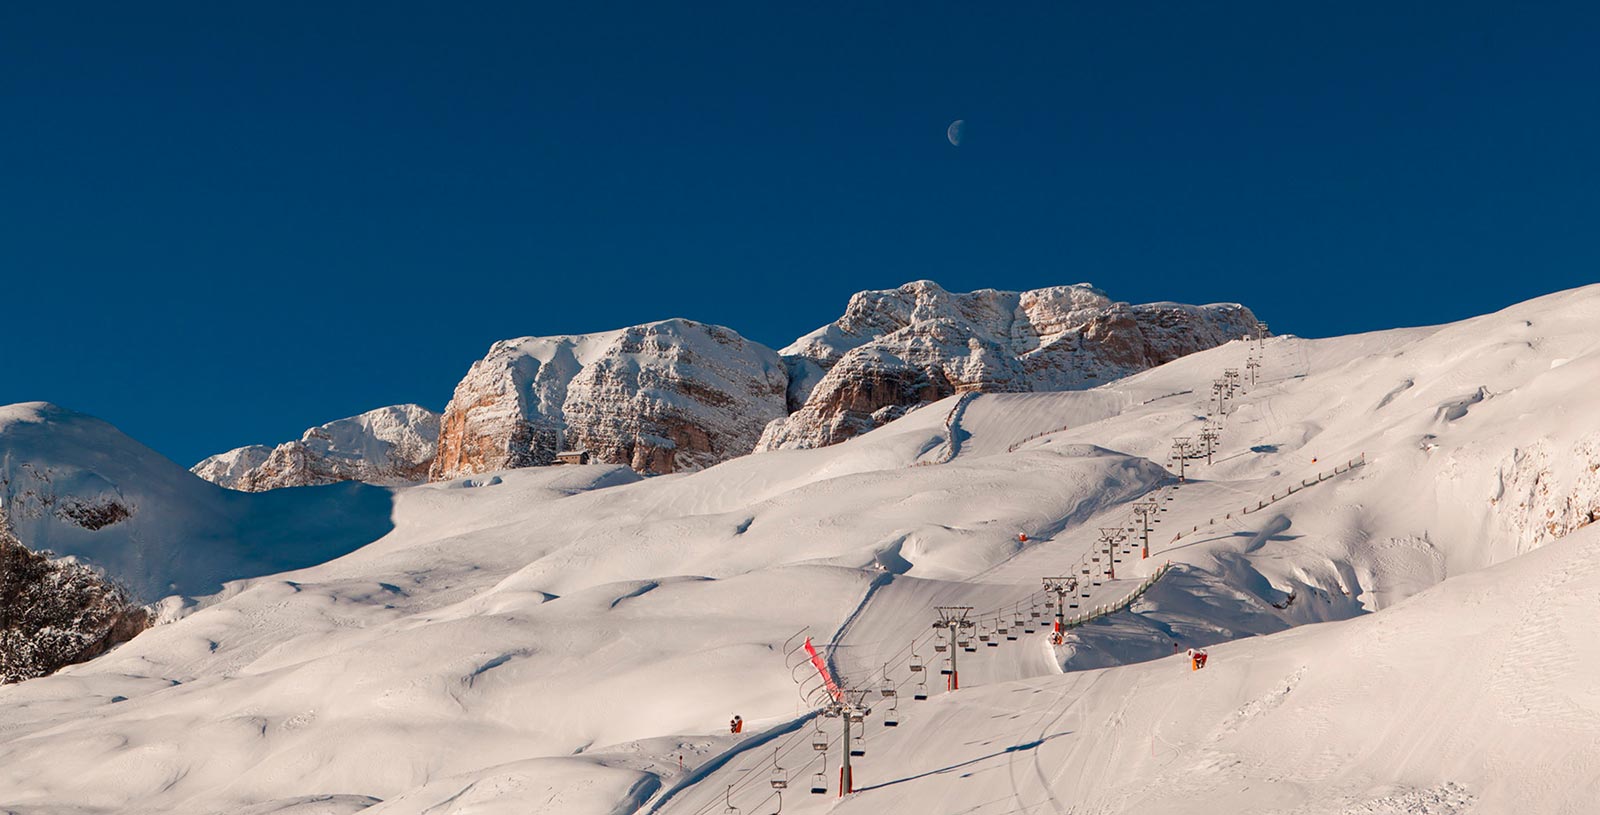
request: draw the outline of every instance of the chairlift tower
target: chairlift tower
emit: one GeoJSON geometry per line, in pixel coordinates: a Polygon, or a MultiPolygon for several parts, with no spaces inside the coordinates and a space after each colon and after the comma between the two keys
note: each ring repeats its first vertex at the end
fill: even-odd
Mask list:
{"type": "Polygon", "coordinates": [[[1132,506],[1132,510],[1141,522],[1141,530],[1142,550],[1141,559],[1149,559],[1149,534],[1151,530],[1151,524],[1157,520],[1152,517],[1161,510],[1158,502],[1153,500],[1137,501],[1132,506]]]}
{"type": "Polygon", "coordinates": [[[1257,372],[1261,365],[1260,360],[1255,356],[1250,356],[1247,360],[1246,367],[1249,371],[1252,388],[1257,384],[1257,372]]]}
{"type": "Polygon", "coordinates": [[[1213,380],[1212,395],[1216,403],[1215,414],[1219,416],[1226,416],[1226,402],[1228,395],[1228,386],[1226,378],[1218,378],[1213,380]]]}
{"type": "Polygon", "coordinates": [[[1256,338],[1258,346],[1257,350],[1260,351],[1264,348],[1264,339],[1269,329],[1268,323],[1261,321],[1257,322],[1256,338]]]}
{"type": "Polygon", "coordinates": [[[1066,629],[1065,617],[1066,599],[1067,595],[1074,594],[1078,591],[1079,585],[1077,578],[1070,576],[1066,577],[1042,577],[1044,590],[1055,594],[1057,598],[1055,631],[1057,635],[1064,633],[1066,629]]]}
{"type": "Polygon", "coordinates": [[[822,715],[832,718],[838,718],[842,722],[841,761],[839,792],[840,798],[853,792],[853,771],[851,763],[852,751],[852,724],[864,724],[865,717],[870,714],[871,708],[864,703],[869,692],[863,691],[842,690],[828,705],[823,708],[822,715]]]}
{"type": "Polygon", "coordinates": [[[1208,426],[1199,434],[1199,438],[1204,442],[1206,458],[1209,467],[1212,463],[1212,458],[1215,446],[1214,443],[1220,438],[1220,434],[1212,427],[1208,426]]]}
{"type": "Polygon", "coordinates": [[[1191,444],[1191,438],[1186,436],[1182,436],[1173,438],[1173,458],[1177,461],[1179,470],[1179,483],[1186,481],[1185,468],[1185,464],[1191,444]]]}
{"type": "Polygon", "coordinates": [[[948,655],[949,665],[949,674],[947,690],[952,691],[959,689],[959,677],[957,661],[958,648],[956,644],[961,631],[975,627],[975,623],[967,618],[972,610],[972,606],[935,606],[940,618],[938,622],[933,623],[933,628],[946,630],[949,641],[948,655]]]}
{"type": "Polygon", "coordinates": [[[1120,527],[1103,527],[1099,529],[1100,537],[1100,543],[1104,545],[1107,558],[1106,568],[1107,572],[1107,579],[1112,580],[1116,579],[1114,567],[1116,550],[1116,546],[1127,539],[1127,533],[1125,529],[1120,527]]]}

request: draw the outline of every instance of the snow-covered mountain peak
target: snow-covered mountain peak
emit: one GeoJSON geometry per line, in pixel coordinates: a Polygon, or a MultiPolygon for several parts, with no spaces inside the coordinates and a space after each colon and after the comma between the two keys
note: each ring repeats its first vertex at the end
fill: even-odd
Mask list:
{"type": "Polygon", "coordinates": [[[305,430],[301,439],[271,447],[263,445],[246,446],[209,457],[190,468],[196,475],[228,488],[253,492],[284,487],[317,485],[349,480],[391,486],[423,481],[437,451],[440,415],[419,405],[407,404],[381,408],[305,430]]]}
{"type": "Polygon", "coordinates": [[[860,292],[852,297],[843,316],[789,345],[783,352],[790,369],[789,416],[767,427],[757,448],[761,450],[826,446],[879,426],[915,407],[961,390],[1014,391],[1077,389],[1104,383],[1256,331],[1258,324],[1249,310],[1238,304],[1191,306],[1172,303],[1133,305],[1112,301],[1104,292],[1086,283],[1015,292],[988,289],[954,294],[929,281],[918,281],[890,290],[860,292]]]}
{"type": "Polygon", "coordinates": [[[728,328],[677,318],[593,334],[521,338],[494,343],[486,357],[474,363],[444,413],[439,455],[430,474],[435,480],[488,471],[553,463],[562,450],[585,451],[597,461],[626,464],[644,472],[662,473],[698,469],[749,452],[766,423],[783,415],[786,371],[776,353],[728,328]]]}

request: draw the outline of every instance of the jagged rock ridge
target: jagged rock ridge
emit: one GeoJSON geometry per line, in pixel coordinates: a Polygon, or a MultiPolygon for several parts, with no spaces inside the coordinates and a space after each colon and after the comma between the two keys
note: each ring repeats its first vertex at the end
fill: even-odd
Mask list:
{"type": "Polygon", "coordinates": [[[766,424],[785,415],[786,370],[777,353],[726,328],[682,319],[673,319],[603,333],[550,337],[527,337],[495,343],[484,359],[475,362],[457,388],[443,416],[438,453],[429,476],[437,480],[488,471],[553,463],[561,450],[588,450],[593,461],[625,464],[645,473],[665,473],[698,469],[750,452],[766,424]]]}
{"type": "Polygon", "coordinates": [[[395,486],[424,481],[438,449],[440,414],[414,404],[385,407],[309,429],[299,439],[272,447],[257,444],[210,456],[190,469],[197,475],[218,485],[238,490],[255,492],[284,487],[318,485],[346,481],[360,481],[377,485],[395,486]]]}
{"type": "Polygon", "coordinates": [[[768,426],[755,449],[808,448],[834,444],[878,427],[915,407],[962,390],[1033,391],[1085,388],[1126,376],[1256,331],[1259,325],[1250,310],[1239,304],[1193,306],[1167,302],[1139,305],[1115,302],[1087,283],[1012,293],[988,289],[962,294],[948,292],[931,281],[917,281],[892,290],[861,292],[853,296],[842,318],[802,338],[781,352],[791,372],[788,402],[791,415],[768,426]]]}

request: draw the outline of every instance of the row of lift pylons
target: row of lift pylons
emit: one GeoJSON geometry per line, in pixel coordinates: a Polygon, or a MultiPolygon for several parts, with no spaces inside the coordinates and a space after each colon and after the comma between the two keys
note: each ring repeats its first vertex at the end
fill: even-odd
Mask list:
{"type": "MultiPolygon", "coordinates": [[[[1099,544],[1090,557],[1068,576],[1043,578],[1043,591],[1034,595],[1026,612],[1021,605],[986,613],[974,621],[971,606],[935,606],[939,618],[930,628],[943,634],[932,643],[933,651],[947,658],[939,673],[945,678],[947,693],[961,687],[957,653],[973,653],[1039,631],[1046,614],[1053,613],[1050,635],[1052,645],[1062,645],[1069,623],[1066,612],[1090,597],[1090,588],[1116,578],[1115,564],[1134,555],[1135,539],[1140,543],[1138,555],[1149,558],[1152,524],[1161,522],[1158,513],[1168,511],[1158,500],[1144,500],[1132,504],[1136,526],[1101,528],[1099,544]]],[[[890,680],[890,664],[884,666],[881,686],[874,690],[845,689],[838,683],[826,661],[807,636],[799,647],[792,644],[804,634],[802,629],[784,647],[790,656],[804,651],[806,658],[791,665],[792,674],[809,663],[816,675],[809,682],[795,677],[807,702],[821,701],[810,742],[819,762],[818,770],[809,776],[809,793],[825,796],[829,791],[827,752],[832,744],[822,725],[823,716],[841,721],[843,739],[837,789],[840,797],[854,792],[852,758],[865,757],[865,718],[872,713],[869,698],[888,703],[881,716],[884,728],[898,727],[900,687],[890,680]]],[[[1178,483],[1185,482],[1184,459],[1210,458],[1219,429],[1214,417],[1202,435],[1206,450],[1191,449],[1188,437],[1175,440],[1173,457],[1179,468],[1178,483]]],[[[906,660],[913,701],[928,700],[928,665],[912,642],[906,660]]],[[[1207,411],[1210,417],[1227,416],[1227,402],[1241,386],[1238,369],[1228,369],[1213,385],[1215,407],[1207,411]]],[[[778,812],[782,810],[782,793],[790,788],[789,772],[780,762],[782,747],[775,747],[768,783],[777,796],[778,812]]],[[[726,791],[724,815],[741,815],[731,800],[733,784],[726,791]]],[[[1247,363],[1253,385],[1260,362],[1253,354],[1247,363]]],[[[1264,323],[1254,340],[1263,342],[1264,323]]]]}

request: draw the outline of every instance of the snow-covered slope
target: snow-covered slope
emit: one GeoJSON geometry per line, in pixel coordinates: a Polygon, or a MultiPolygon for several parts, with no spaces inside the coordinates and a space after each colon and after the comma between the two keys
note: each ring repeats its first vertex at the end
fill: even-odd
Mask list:
{"type": "Polygon", "coordinates": [[[609,332],[573,336],[528,337],[496,343],[458,385],[444,415],[438,455],[430,476],[437,480],[496,470],[553,463],[558,452],[587,450],[596,461],[626,464],[642,472],[663,473],[699,469],[750,451],[766,423],[784,414],[785,370],[776,353],[725,328],[678,318],[609,332]]]}
{"type": "Polygon", "coordinates": [[[322,562],[376,539],[389,529],[390,491],[357,483],[259,494],[236,493],[206,482],[100,420],[46,403],[24,403],[0,407],[0,496],[16,534],[26,546],[89,560],[128,586],[138,598],[151,602],[169,593],[204,594],[219,590],[223,582],[322,562]]]}
{"type": "Polygon", "coordinates": [[[190,469],[195,475],[230,489],[255,492],[284,487],[307,486],[349,481],[396,486],[424,481],[438,447],[440,415],[423,407],[409,404],[385,407],[308,429],[300,439],[271,447],[255,444],[208,457],[190,469]]]}
{"type": "MultiPolygon", "coordinates": [[[[327,564],[241,583],[101,659],[0,691],[0,806],[20,812],[376,812],[723,813],[728,789],[742,812],[771,812],[773,754],[794,778],[782,811],[937,812],[1586,812],[1600,759],[1595,699],[1580,679],[1600,668],[1580,626],[1596,612],[1591,444],[1600,407],[1600,287],[1586,287],[1450,326],[1318,340],[1233,341],[1087,392],[945,399],[838,446],[747,456],[696,472],[643,480],[620,465],[513,470],[398,490],[391,533],[327,564]],[[934,604],[969,604],[984,630],[1040,607],[1040,577],[1082,574],[1104,529],[1127,529],[1132,499],[1154,499],[1161,511],[1149,561],[1127,553],[1075,612],[1117,602],[1168,560],[1174,565],[1133,606],[1071,630],[1058,648],[1040,630],[961,654],[962,691],[943,697],[932,669],[930,701],[911,701],[910,646],[936,670],[929,638],[934,604]],[[879,696],[856,772],[863,792],[843,803],[804,791],[821,761],[789,648],[804,628],[852,687],[900,686],[901,727],[885,729],[879,696]],[[1261,381],[1231,399],[1213,460],[1188,459],[1182,486],[1162,470],[1173,439],[1205,428],[1213,379],[1255,355],[1261,381]],[[1196,673],[1171,656],[1174,644],[1211,648],[1211,665],[1196,673]],[[724,725],[735,712],[750,724],[737,738],[724,725]]],[[[826,781],[837,790],[838,723],[829,721],[826,781]]]]}

